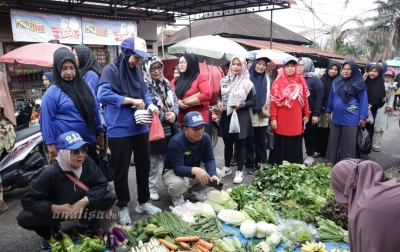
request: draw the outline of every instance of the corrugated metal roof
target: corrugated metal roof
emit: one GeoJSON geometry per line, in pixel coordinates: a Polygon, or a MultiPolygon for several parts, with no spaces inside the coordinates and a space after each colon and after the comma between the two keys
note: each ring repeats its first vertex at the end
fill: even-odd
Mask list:
{"type": "MultiPolygon", "coordinates": [[[[231,37],[251,39],[270,39],[270,27],[271,21],[253,13],[249,13],[241,15],[221,17],[217,18],[194,21],[191,25],[191,35],[192,37],[208,35],[219,35],[223,37],[231,37]]],[[[313,42],[273,22],[273,32],[272,37],[274,41],[296,44],[311,45],[313,42]]],[[[164,45],[172,45],[189,38],[189,28],[185,27],[164,41],[164,45]]]]}

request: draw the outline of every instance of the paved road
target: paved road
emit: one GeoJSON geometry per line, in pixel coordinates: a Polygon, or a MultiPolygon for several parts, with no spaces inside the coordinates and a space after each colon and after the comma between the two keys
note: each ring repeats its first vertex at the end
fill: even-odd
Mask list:
{"type": "MultiPolygon", "coordinates": [[[[4,195],[5,200],[9,207],[9,210],[0,215],[0,237],[1,251],[40,251],[40,240],[34,232],[28,231],[21,228],[17,225],[15,218],[21,210],[19,199],[28,189],[18,189],[4,195]]],[[[372,153],[370,158],[380,164],[385,169],[400,165],[399,139],[400,131],[398,122],[399,116],[394,117],[390,117],[390,127],[385,133],[383,139],[382,152],[378,153],[372,153]]],[[[131,167],[131,170],[129,174],[130,190],[132,200],[128,206],[131,211],[131,217],[135,220],[145,217],[145,214],[139,214],[134,212],[134,208],[136,204],[135,171],[135,167],[131,167]]],[[[161,200],[153,203],[163,210],[168,210],[171,204],[171,200],[166,191],[164,186],[160,184],[160,194],[161,200]]],[[[214,148],[218,168],[223,164],[223,146],[222,139],[220,139],[215,149],[214,148]]],[[[68,233],[77,225],[77,222],[62,223],[62,229],[68,233]]],[[[109,228],[117,220],[103,220],[100,225],[104,228],[109,228]]],[[[224,179],[225,188],[232,186],[233,175],[224,179]]],[[[243,183],[250,183],[253,176],[246,175],[243,183]]],[[[326,159],[318,158],[316,162],[326,162],[326,159]]],[[[112,211],[116,212],[117,208],[113,206],[112,211]]]]}

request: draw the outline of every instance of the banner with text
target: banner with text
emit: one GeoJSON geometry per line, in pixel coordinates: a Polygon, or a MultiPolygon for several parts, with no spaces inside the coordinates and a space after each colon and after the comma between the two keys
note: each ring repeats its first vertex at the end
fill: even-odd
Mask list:
{"type": "Polygon", "coordinates": [[[82,17],[82,26],[83,40],[83,44],[98,45],[120,45],[123,40],[130,37],[135,37],[137,33],[137,22],[133,20],[122,20],[104,19],[100,19],[88,17],[82,17]]]}
{"type": "Polygon", "coordinates": [[[13,36],[14,41],[41,42],[47,42],[53,39],[57,39],[64,44],[81,44],[82,42],[81,17],[77,16],[53,14],[30,11],[11,9],[10,12],[13,36]]]}

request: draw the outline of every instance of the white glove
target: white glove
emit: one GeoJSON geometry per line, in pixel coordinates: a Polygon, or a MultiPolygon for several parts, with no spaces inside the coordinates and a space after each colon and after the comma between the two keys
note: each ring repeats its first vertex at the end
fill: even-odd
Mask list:
{"type": "Polygon", "coordinates": [[[159,109],[158,108],[158,107],[153,104],[150,104],[148,107],[148,111],[149,111],[154,114],[155,113],[157,113],[159,109]]]}

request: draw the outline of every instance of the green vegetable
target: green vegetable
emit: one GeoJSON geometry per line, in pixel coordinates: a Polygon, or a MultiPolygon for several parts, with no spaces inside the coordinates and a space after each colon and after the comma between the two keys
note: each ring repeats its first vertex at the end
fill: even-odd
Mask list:
{"type": "Polygon", "coordinates": [[[299,230],[301,231],[297,232],[297,240],[301,242],[310,241],[311,241],[312,236],[311,235],[308,231],[304,230],[299,230]]]}
{"type": "Polygon", "coordinates": [[[167,237],[164,237],[164,241],[165,240],[171,243],[176,245],[177,244],[176,241],[169,236],[165,236],[167,237]]]}
{"type": "Polygon", "coordinates": [[[331,220],[337,225],[341,227],[345,230],[348,230],[348,211],[344,206],[340,204],[335,201],[334,197],[331,197],[327,199],[327,201],[319,211],[322,218],[326,219],[331,220]]]}
{"type": "Polygon", "coordinates": [[[234,245],[236,250],[239,251],[240,251],[241,247],[241,244],[239,240],[235,235],[233,238],[234,245]]]}
{"type": "Polygon", "coordinates": [[[195,236],[199,234],[189,226],[181,219],[179,217],[168,211],[163,211],[161,212],[153,215],[157,220],[159,224],[165,227],[169,230],[169,235],[173,237],[173,238],[185,236],[195,236]]]}
{"type": "Polygon", "coordinates": [[[139,243],[139,241],[146,242],[150,240],[150,236],[145,232],[142,232],[136,239],[139,243]]]}
{"type": "Polygon", "coordinates": [[[91,240],[87,242],[88,248],[92,249],[90,250],[96,252],[100,252],[106,249],[106,246],[98,243],[96,243],[96,241],[91,240]]]}
{"type": "Polygon", "coordinates": [[[264,220],[264,217],[251,205],[245,205],[242,211],[246,212],[250,218],[256,222],[263,220],[264,220]]]}
{"type": "Polygon", "coordinates": [[[149,222],[149,223],[157,225],[158,223],[157,219],[153,217],[150,217],[149,222]]]}
{"type": "Polygon", "coordinates": [[[336,225],[333,221],[324,219],[323,219],[319,221],[318,222],[318,226],[317,230],[319,239],[323,241],[336,242],[344,241],[348,243],[348,231],[344,230],[340,227],[336,225]]]}
{"type": "Polygon", "coordinates": [[[235,246],[234,241],[228,238],[223,238],[221,239],[217,239],[215,240],[215,244],[224,251],[235,251],[235,246]]]}
{"type": "Polygon", "coordinates": [[[135,224],[137,228],[141,227],[145,227],[147,225],[144,225],[144,221],[143,220],[139,220],[135,222],[135,224]]]}
{"type": "MultiPolygon", "coordinates": [[[[169,231],[166,227],[162,226],[159,226],[158,228],[153,231],[153,235],[158,238],[163,238],[168,235],[169,231]]],[[[151,225],[150,223],[149,225],[151,225]]]]}
{"type": "Polygon", "coordinates": [[[152,224],[148,224],[144,229],[145,233],[151,236],[153,235],[155,229],[156,230],[158,227],[156,225],[152,224]]]}
{"type": "Polygon", "coordinates": [[[238,208],[238,204],[232,199],[226,191],[222,190],[223,191],[212,190],[208,192],[207,196],[207,200],[214,202],[223,206],[227,209],[230,209],[235,210],[238,208]]]}
{"type": "Polygon", "coordinates": [[[121,246],[116,247],[115,252],[129,252],[130,250],[128,246],[124,245],[119,245],[121,246]]]}
{"type": "Polygon", "coordinates": [[[235,210],[225,209],[223,210],[221,210],[218,214],[218,218],[222,221],[223,221],[227,224],[235,226],[237,226],[244,222],[247,218],[243,213],[235,210]]]}
{"type": "Polygon", "coordinates": [[[278,224],[279,222],[279,217],[272,207],[268,202],[260,200],[259,200],[254,203],[254,207],[257,211],[259,213],[263,216],[263,220],[271,222],[275,224],[278,224]]]}
{"type": "Polygon", "coordinates": [[[256,223],[252,220],[251,221],[250,219],[243,222],[240,227],[240,231],[243,235],[245,237],[250,239],[254,237],[256,233],[257,229],[257,227],[256,223]]]}
{"type": "Polygon", "coordinates": [[[241,250],[239,251],[244,252],[252,252],[252,247],[250,243],[249,242],[245,242],[247,243],[243,243],[241,246],[241,250]]]}
{"type": "Polygon", "coordinates": [[[217,214],[220,210],[225,209],[225,207],[219,204],[209,200],[205,200],[204,203],[210,205],[217,214]]]}
{"type": "Polygon", "coordinates": [[[62,232],[60,232],[63,238],[62,245],[63,243],[63,249],[68,252],[74,252],[75,250],[74,245],[72,239],[68,236],[69,235],[62,232]]]}

